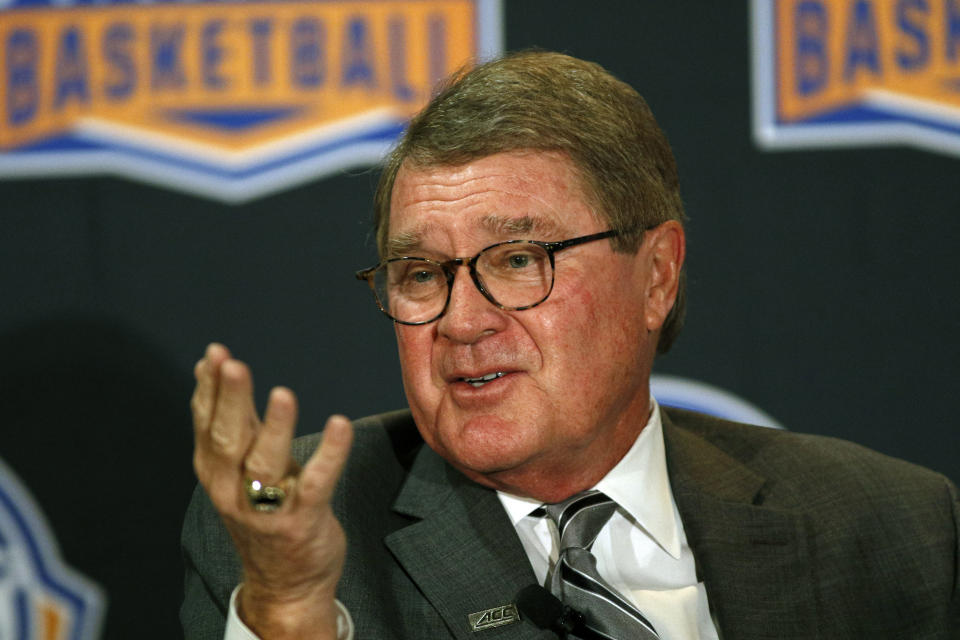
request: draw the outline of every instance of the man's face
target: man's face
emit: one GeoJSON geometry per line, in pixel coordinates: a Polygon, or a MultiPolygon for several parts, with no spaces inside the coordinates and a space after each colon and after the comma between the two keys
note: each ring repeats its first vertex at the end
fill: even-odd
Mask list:
{"type": "MultiPolygon", "coordinates": [[[[418,326],[395,325],[405,390],[414,417],[426,443],[472,479],[488,486],[541,499],[562,498],[599,480],[624,454],[648,419],[648,380],[659,326],[648,308],[652,262],[647,240],[636,255],[613,252],[609,240],[600,240],[556,253],[555,284],[550,297],[536,308],[507,312],[492,305],[476,288],[466,267],[458,268],[447,313],[434,323],[418,326]],[[491,374],[503,374],[482,385],[465,382],[491,374]]],[[[512,239],[555,241],[607,230],[584,198],[577,172],[565,155],[530,151],[495,154],[460,167],[401,168],[393,188],[389,234],[400,253],[442,260],[472,256],[491,244],[512,239]]]]}

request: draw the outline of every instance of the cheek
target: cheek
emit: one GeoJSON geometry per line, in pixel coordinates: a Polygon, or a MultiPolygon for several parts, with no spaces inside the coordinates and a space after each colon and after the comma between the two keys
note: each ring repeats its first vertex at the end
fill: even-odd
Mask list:
{"type": "Polygon", "coordinates": [[[597,346],[597,341],[600,336],[598,322],[601,318],[596,309],[593,296],[582,287],[564,293],[562,298],[558,297],[557,303],[543,309],[535,330],[538,334],[533,336],[546,369],[553,376],[561,376],[565,378],[578,375],[580,364],[597,346]]]}
{"type": "Polygon", "coordinates": [[[431,378],[431,353],[433,341],[431,337],[431,332],[424,327],[414,327],[402,325],[395,325],[395,332],[402,375],[408,395],[431,378]]]}
{"type": "Polygon", "coordinates": [[[615,283],[606,283],[602,291],[592,291],[587,287],[580,287],[566,296],[562,310],[552,314],[541,323],[545,339],[538,341],[545,360],[553,362],[565,379],[574,378],[576,387],[589,395],[594,385],[610,383],[597,378],[598,372],[609,371],[616,378],[627,375],[637,356],[642,352],[645,330],[642,326],[642,310],[632,301],[613,295],[607,295],[615,283]]]}

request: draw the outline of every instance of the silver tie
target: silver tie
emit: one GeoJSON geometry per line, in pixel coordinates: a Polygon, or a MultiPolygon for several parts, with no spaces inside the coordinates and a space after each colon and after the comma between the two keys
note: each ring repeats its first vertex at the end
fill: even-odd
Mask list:
{"type": "Polygon", "coordinates": [[[589,491],[575,495],[561,503],[544,505],[546,512],[557,526],[559,533],[559,556],[550,581],[550,591],[565,603],[584,614],[586,625],[594,634],[593,638],[616,640],[659,640],[654,627],[635,607],[599,576],[596,567],[596,559],[589,550],[601,530],[616,510],[616,503],[598,491],[589,491]]]}

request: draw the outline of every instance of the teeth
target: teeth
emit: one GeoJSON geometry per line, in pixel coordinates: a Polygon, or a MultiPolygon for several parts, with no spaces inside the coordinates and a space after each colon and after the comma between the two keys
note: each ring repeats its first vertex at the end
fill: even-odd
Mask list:
{"type": "Polygon", "coordinates": [[[506,375],[502,372],[495,372],[476,378],[463,378],[463,381],[466,382],[474,387],[482,387],[485,383],[506,375]]]}

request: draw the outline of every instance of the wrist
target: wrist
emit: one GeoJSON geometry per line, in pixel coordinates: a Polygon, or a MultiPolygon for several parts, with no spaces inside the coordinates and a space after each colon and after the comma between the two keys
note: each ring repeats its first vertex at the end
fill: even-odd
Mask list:
{"type": "Polygon", "coordinates": [[[238,616],[257,636],[266,640],[277,640],[310,638],[335,640],[338,636],[338,618],[341,609],[337,606],[333,592],[321,591],[313,593],[282,596],[271,590],[260,588],[252,584],[244,584],[239,591],[236,602],[238,616]]]}

